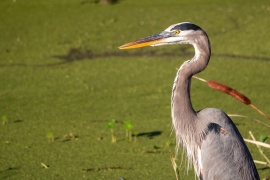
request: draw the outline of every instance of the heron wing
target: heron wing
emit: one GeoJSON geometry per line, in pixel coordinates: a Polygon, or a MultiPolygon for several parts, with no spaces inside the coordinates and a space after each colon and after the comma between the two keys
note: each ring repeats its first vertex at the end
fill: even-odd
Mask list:
{"type": "Polygon", "coordinates": [[[232,121],[226,114],[221,111],[214,109],[207,109],[206,112],[200,112],[205,113],[204,118],[207,117],[208,119],[204,119],[207,123],[207,127],[205,131],[200,145],[202,170],[201,169],[203,179],[212,180],[227,180],[231,179],[236,180],[241,179],[250,180],[259,179],[259,177],[255,166],[250,153],[244,142],[244,141],[237,128],[232,121]],[[209,117],[210,113],[212,118],[209,117]]]}

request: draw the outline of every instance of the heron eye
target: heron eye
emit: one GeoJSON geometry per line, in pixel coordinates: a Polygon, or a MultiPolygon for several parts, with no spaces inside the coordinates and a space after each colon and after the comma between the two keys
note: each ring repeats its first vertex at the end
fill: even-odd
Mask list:
{"type": "Polygon", "coordinates": [[[180,30],[175,30],[174,33],[176,35],[178,35],[180,32],[180,30]]]}

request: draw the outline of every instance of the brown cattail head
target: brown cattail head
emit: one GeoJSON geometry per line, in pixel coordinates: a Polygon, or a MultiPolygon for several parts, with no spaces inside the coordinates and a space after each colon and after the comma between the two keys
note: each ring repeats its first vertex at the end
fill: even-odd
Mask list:
{"type": "Polygon", "coordinates": [[[244,104],[249,105],[259,113],[265,117],[266,118],[270,120],[270,117],[265,114],[259,109],[254,105],[252,104],[250,99],[236,90],[230,87],[220,83],[214,81],[208,80],[203,79],[196,76],[192,76],[195,78],[208,84],[209,87],[213,89],[217,90],[230,95],[236,99],[244,104]]]}
{"type": "Polygon", "coordinates": [[[230,95],[239,101],[247,105],[250,105],[251,103],[250,99],[248,98],[247,97],[236,90],[230,87],[220,83],[210,80],[207,81],[208,86],[212,88],[213,89],[217,90],[230,95]]]}
{"type": "Polygon", "coordinates": [[[212,88],[213,89],[223,92],[227,94],[230,94],[230,91],[234,90],[228,86],[225,85],[217,82],[216,81],[208,80],[207,82],[208,86],[212,88]]]}

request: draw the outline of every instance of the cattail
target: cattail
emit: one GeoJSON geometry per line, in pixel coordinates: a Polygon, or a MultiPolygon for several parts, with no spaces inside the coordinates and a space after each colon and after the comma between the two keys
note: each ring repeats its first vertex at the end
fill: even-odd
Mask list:
{"type": "Polygon", "coordinates": [[[193,78],[197,79],[203,82],[207,83],[210,88],[217,90],[230,95],[234,98],[243,103],[244,104],[251,106],[255,110],[266,118],[270,120],[270,117],[268,116],[259,109],[254,105],[252,104],[250,99],[241,93],[234,89],[228,86],[215,81],[210,80],[206,80],[202,78],[196,77],[198,76],[193,76],[193,78]]]}
{"type": "Polygon", "coordinates": [[[230,87],[220,83],[216,82],[217,81],[208,80],[207,82],[208,86],[212,88],[213,89],[223,92],[230,95],[239,101],[247,105],[250,105],[251,103],[250,99],[246,97],[246,96],[234,89],[230,87]]]}

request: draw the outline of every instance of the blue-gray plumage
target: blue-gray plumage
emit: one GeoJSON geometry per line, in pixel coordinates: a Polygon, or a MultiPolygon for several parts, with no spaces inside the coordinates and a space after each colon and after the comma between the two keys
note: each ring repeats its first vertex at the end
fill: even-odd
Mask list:
{"type": "Polygon", "coordinates": [[[206,130],[202,130],[200,131],[204,132],[199,141],[199,147],[201,151],[201,158],[202,166],[200,174],[203,178],[201,179],[220,179],[247,180],[251,180],[260,179],[250,153],[243,140],[238,130],[234,124],[228,116],[223,112],[217,109],[212,108],[208,108],[198,112],[197,115],[198,119],[196,120],[203,122],[204,125],[199,125],[202,123],[197,123],[200,128],[206,127],[206,130]]]}
{"type": "Polygon", "coordinates": [[[172,93],[172,119],[173,125],[176,135],[177,147],[182,146],[187,154],[189,164],[193,164],[195,172],[200,180],[256,180],[260,179],[251,155],[244,141],[237,128],[230,118],[223,111],[213,108],[208,108],[197,112],[193,109],[190,97],[190,88],[192,76],[204,70],[209,62],[211,51],[210,43],[207,34],[198,26],[194,24],[186,22],[172,25],[160,33],[135,41],[125,44],[119,48],[122,49],[136,48],[146,46],[153,46],[173,44],[192,44],[195,50],[195,56],[190,60],[184,62],[179,69],[175,78],[172,93]]]}

